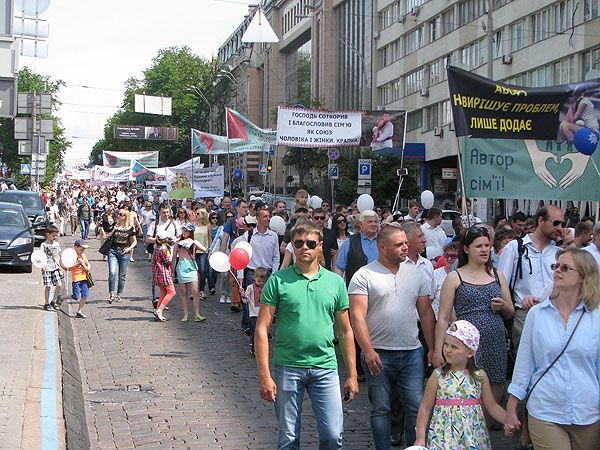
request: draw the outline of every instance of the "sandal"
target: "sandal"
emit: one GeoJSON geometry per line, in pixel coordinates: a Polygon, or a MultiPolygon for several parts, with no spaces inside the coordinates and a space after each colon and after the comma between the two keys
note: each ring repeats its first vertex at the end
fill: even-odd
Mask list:
{"type": "Polygon", "coordinates": [[[109,298],[108,301],[109,304],[112,304],[115,299],[115,294],[113,294],[111,293],[109,298]]]}
{"type": "Polygon", "coordinates": [[[154,312],[155,321],[161,322],[165,322],[168,320],[165,318],[161,315],[159,315],[158,311],[156,312],[154,312]]]}
{"type": "Polygon", "coordinates": [[[116,303],[122,303],[123,301],[120,295],[117,295],[116,298],[116,303]]]}

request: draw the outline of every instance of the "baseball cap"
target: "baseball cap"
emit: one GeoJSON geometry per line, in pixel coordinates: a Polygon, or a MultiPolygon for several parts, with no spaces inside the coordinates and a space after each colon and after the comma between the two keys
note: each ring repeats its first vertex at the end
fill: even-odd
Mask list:
{"type": "Polygon", "coordinates": [[[76,246],[84,248],[89,248],[89,246],[86,242],[86,241],[82,239],[78,239],[74,242],[74,246],[76,246]]]}
{"type": "Polygon", "coordinates": [[[253,227],[257,225],[257,221],[255,217],[253,216],[248,215],[244,217],[244,225],[248,227],[253,227]]]}
{"type": "Polygon", "coordinates": [[[195,231],[195,225],[189,222],[182,225],[182,229],[185,229],[192,233],[196,232],[195,231]]]}

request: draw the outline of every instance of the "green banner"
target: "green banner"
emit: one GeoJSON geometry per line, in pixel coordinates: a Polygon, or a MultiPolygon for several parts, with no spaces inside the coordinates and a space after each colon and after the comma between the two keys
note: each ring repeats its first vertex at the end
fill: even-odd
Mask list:
{"type": "Polygon", "coordinates": [[[510,140],[463,138],[461,144],[463,171],[465,189],[467,197],[589,201],[598,201],[600,197],[600,177],[593,163],[600,165],[600,152],[596,152],[591,158],[578,152],[571,143],[554,141],[510,140]]]}

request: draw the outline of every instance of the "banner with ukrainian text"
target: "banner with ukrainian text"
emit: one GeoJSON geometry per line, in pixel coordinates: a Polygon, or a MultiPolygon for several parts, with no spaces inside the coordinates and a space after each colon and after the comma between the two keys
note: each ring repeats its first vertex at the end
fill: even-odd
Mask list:
{"type": "Polygon", "coordinates": [[[571,142],[552,140],[510,140],[463,138],[461,144],[464,183],[467,197],[492,198],[507,198],[545,200],[597,201],[600,197],[600,181],[591,159],[600,167],[600,152],[596,152],[590,157],[577,151],[571,142]]]}
{"type": "Polygon", "coordinates": [[[192,140],[191,140],[193,155],[212,155],[227,154],[229,148],[229,153],[258,152],[268,152],[271,145],[263,141],[257,140],[252,141],[238,138],[229,139],[229,145],[226,137],[216,135],[203,132],[192,128],[191,132],[192,140]]]}
{"type": "Polygon", "coordinates": [[[448,69],[448,79],[451,103],[456,135],[490,139],[526,139],[572,141],[574,133],[580,128],[585,127],[598,131],[600,114],[600,79],[571,84],[536,88],[521,87],[493,81],[450,65],[448,69]]]}

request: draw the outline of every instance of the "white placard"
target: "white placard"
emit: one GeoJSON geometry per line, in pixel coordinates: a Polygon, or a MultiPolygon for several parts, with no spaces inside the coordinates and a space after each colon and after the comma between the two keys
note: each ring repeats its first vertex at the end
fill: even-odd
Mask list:
{"type": "Polygon", "coordinates": [[[163,97],[135,94],[135,112],[162,115],[172,115],[172,101],[171,97],[163,97]]]}
{"type": "Polygon", "coordinates": [[[224,194],[224,166],[207,168],[194,169],[193,185],[195,198],[212,197],[222,197],[224,194]]]}
{"type": "Polygon", "coordinates": [[[359,146],[361,137],[362,111],[327,111],[295,108],[279,107],[277,125],[277,144],[294,147],[321,147],[344,146],[359,146]]]}

